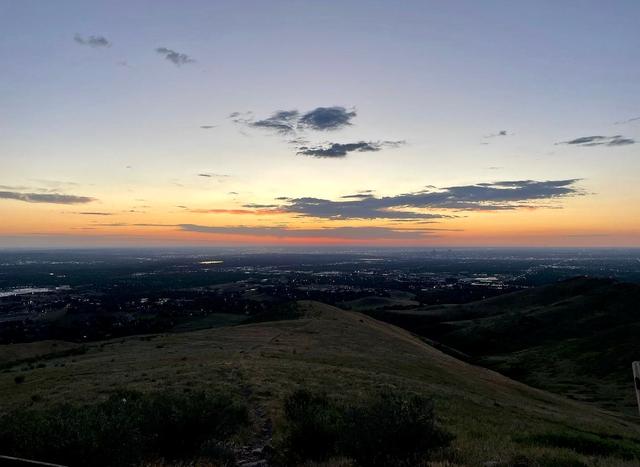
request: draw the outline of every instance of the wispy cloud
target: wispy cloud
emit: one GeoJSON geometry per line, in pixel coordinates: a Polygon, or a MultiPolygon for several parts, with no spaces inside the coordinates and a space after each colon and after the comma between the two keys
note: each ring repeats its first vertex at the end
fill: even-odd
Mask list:
{"type": "Polygon", "coordinates": [[[278,226],[208,226],[189,224],[180,224],[179,228],[184,231],[208,234],[242,235],[264,237],[293,238],[324,238],[350,240],[420,240],[435,234],[438,229],[398,229],[382,227],[344,227],[309,229],[294,229],[278,226]]]}
{"type": "Polygon", "coordinates": [[[615,122],[613,123],[616,125],[618,125],[630,123],[638,121],[640,121],[640,116],[638,116],[636,117],[628,118],[628,119],[615,122]]]}
{"type": "Polygon", "coordinates": [[[253,121],[249,121],[248,124],[253,127],[266,129],[274,131],[277,133],[284,134],[295,132],[299,119],[299,112],[296,110],[289,110],[287,111],[277,111],[269,117],[261,120],[253,121]]]}
{"type": "Polygon", "coordinates": [[[157,53],[164,56],[166,60],[171,61],[174,65],[179,66],[195,62],[195,59],[186,54],[178,52],[168,48],[164,47],[155,48],[157,53]]]}
{"type": "Polygon", "coordinates": [[[500,131],[490,134],[484,136],[486,139],[499,137],[508,136],[509,134],[507,130],[500,130],[500,131]]]}
{"type": "Polygon", "coordinates": [[[250,205],[245,208],[239,209],[193,209],[189,211],[194,213],[209,214],[218,214],[241,215],[272,215],[286,213],[286,211],[281,210],[274,206],[274,208],[270,207],[265,208],[255,207],[251,207],[250,205]]]}
{"type": "Polygon", "coordinates": [[[606,136],[597,135],[593,136],[587,136],[576,138],[572,140],[561,142],[555,144],[580,146],[584,147],[603,146],[613,147],[629,145],[637,143],[634,139],[621,136],[623,135],[606,136]]]}
{"type": "Polygon", "coordinates": [[[26,193],[10,191],[0,191],[0,199],[6,199],[15,200],[32,203],[40,203],[63,204],[83,204],[95,201],[95,199],[90,197],[70,195],[55,193],[26,193]]]}
{"type": "Polygon", "coordinates": [[[298,148],[298,154],[320,158],[342,158],[351,152],[374,152],[379,151],[385,147],[397,147],[405,143],[401,141],[394,141],[372,142],[361,141],[356,143],[330,143],[314,147],[302,146],[298,148]]]}
{"type": "Polygon", "coordinates": [[[113,215],[113,213],[107,212],[89,211],[85,211],[83,212],[76,212],[75,214],[90,216],[109,216],[113,215]]]}
{"type": "Polygon", "coordinates": [[[229,178],[230,176],[231,175],[206,172],[202,172],[197,174],[198,177],[207,178],[211,178],[220,179],[229,178]]]}
{"type": "Polygon", "coordinates": [[[81,34],[76,34],[74,37],[74,41],[79,44],[84,46],[88,46],[94,48],[111,47],[111,42],[102,36],[96,36],[92,35],[84,38],[81,34]]]}

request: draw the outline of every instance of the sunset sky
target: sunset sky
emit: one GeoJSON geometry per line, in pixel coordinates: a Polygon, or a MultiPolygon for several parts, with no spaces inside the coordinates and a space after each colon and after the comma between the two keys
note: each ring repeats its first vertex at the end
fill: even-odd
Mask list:
{"type": "Polygon", "coordinates": [[[318,1],[0,1],[0,247],[212,245],[551,246],[640,246],[640,3],[636,1],[318,1]]]}

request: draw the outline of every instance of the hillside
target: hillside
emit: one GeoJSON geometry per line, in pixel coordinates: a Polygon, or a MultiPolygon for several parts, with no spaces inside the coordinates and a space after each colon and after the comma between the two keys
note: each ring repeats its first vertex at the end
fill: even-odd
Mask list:
{"type": "Polygon", "coordinates": [[[635,418],[627,418],[521,384],[491,371],[462,362],[429,346],[408,332],[357,313],[345,311],[315,302],[299,302],[299,319],[276,321],[171,334],[140,336],[88,344],[79,352],[56,352],[54,342],[40,345],[15,344],[0,350],[1,355],[10,355],[15,364],[5,361],[0,376],[0,409],[3,414],[20,407],[31,410],[61,402],[84,404],[105,399],[115,391],[125,389],[147,392],[170,388],[182,391],[225,389],[241,395],[250,401],[255,432],[270,435],[272,422],[276,436],[281,427],[281,410],[283,397],[299,386],[325,392],[337,399],[354,400],[369,392],[383,387],[433,396],[438,420],[457,437],[445,459],[459,465],[477,465],[488,461],[507,466],[516,459],[529,459],[530,465],[557,465],[571,461],[573,465],[638,465],[633,459],[640,451],[640,427],[635,418]],[[16,375],[24,375],[24,382],[16,384],[16,375]]]}
{"type": "Polygon", "coordinates": [[[577,278],[550,285],[521,291],[469,304],[428,307],[409,311],[385,312],[381,317],[466,354],[472,360],[532,385],[582,400],[596,403],[603,407],[635,414],[637,409],[630,371],[631,361],[640,359],[640,285],[621,283],[605,279],[577,278]]]}

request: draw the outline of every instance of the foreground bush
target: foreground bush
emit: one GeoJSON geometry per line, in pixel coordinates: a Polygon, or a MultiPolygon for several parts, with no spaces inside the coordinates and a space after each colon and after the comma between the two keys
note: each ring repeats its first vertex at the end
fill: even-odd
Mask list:
{"type": "Polygon", "coordinates": [[[285,431],[279,445],[280,460],[283,464],[294,465],[305,460],[321,461],[334,457],[349,457],[362,466],[415,465],[416,461],[426,459],[436,450],[448,446],[453,437],[436,425],[432,401],[416,395],[399,395],[391,393],[381,393],[358,405],[338,404],[329,400],[325,396],[315,395],[300,389],[286,399],[284,412],[286,424],[285,431]]]}
{"type": "Polygon", "coordinates": [[[167,393],[143,394],[135,392],[123,392],[113,395],[105,402],[82,407],[63,405],[43,410],[26,410],[7,415],[0,419],[0,448],[2,452],[24,457],[74,466],[117,466],[135,465],[146,459],[158,458],[173,459],[187,459],[201,454],[202,449],[212,442],[227,439],[248,423],[247,409],[225,396],[202,393],[167,393]]]}

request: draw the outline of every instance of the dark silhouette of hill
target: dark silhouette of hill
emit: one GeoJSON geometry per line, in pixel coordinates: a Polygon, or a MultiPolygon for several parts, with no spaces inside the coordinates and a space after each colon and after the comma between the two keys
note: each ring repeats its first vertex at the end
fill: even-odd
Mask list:
{"type": "Polygon", "coordinates": [[[520,291],[469,304],[429,307],[407,311],[387,311],[377,314],[380,318],[395,323],[465,354],[470,359],[532,385],[614,409],[630,413],[637,410],[631,375],[631,361],[640,359],[640,285],[617,282],[613,280],[580,277],[545,286],[520,291]]]}

